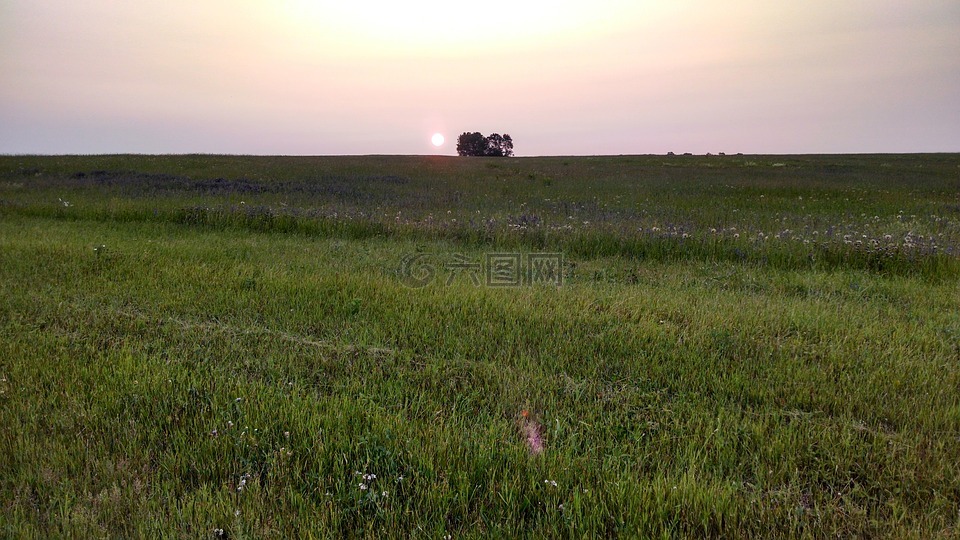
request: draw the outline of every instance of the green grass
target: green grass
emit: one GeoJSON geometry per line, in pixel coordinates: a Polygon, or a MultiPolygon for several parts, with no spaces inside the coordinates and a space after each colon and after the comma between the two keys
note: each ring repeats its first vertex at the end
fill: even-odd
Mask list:
{"type": "Polygon", "coordinates": [[[0,157],[0,525],[4,536],[214,537],[219,528],[225,537],[770,537],[827,536],[956,537],[960,525],[960,156],[777,156],[462,159],[399,157],[277,158],[199,156],[0,157]],[[550,252],[565,254],[564,284],[499,288],[476,285],[464,273],[445,284],[454,255],[479,263],[488,252],[550,252]],[[416,253],[435,268],[435,279],[421,289],[405,286],[404,259],[416,253]],[[532,454],[524,434],[534,425],[546,449],[532,454]]]}

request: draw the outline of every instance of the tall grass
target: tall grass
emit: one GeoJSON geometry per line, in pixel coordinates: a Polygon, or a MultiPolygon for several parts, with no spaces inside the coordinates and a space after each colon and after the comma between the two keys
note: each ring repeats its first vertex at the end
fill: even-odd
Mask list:
{"type": "Polygon", "coordinates": [[[5,536],[372,537],[695,537],[954,536],[960,529],[960,301],[955,250],[959,220],[956,156],[479,159],[381,158],[260,158],[205,156],[14,157],[0,158],[0,516],[5,536]],[[443,266],[455,253],[472,262],[502,251],[562,251],[567,262],[563,286],[485,287],[443,266]],[[422,289],[404,286],[402,262],[413,253],[429,254],[437,276],[422,289]],[[543,452],[530,451],[531,429],[541,438],[543,452]]]}

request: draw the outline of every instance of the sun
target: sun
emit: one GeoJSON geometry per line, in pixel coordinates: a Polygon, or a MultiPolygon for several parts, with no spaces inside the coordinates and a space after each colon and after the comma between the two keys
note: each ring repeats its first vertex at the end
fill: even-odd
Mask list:
{"type": "Polygon", "coordinates": [[[435,133],[431,138],[432,144],[436,147],[441,147],[445,141],[445,137],[440,133],[435,133]]]}

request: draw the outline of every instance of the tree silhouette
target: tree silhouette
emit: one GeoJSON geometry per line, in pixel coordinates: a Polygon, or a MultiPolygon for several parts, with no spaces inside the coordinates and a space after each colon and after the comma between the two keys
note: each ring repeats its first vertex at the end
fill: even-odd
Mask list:
{"type": "Polygon", "coordinates": [[[458,138],[457,147],[457,151],[460,156],[482,156],[486,155],[487,141],[485,137],[479,132],[463,132],[458,138]]]}
{"type": "Polygon", "coordinates": [[[501,157],[508,157],[513,155],[513,142],[511,137],[507,134],[502,135],[494,133],[487,137],[478,132],[464,132],[458,138],[457,147],[457,151],[460,156],[478,156],[501,157]]]}
{"type": "Polygon", "coordinates": [[[501,135],[494,133],[486,138],[487,146],[485,156],[502,157],[509,157],[513,155],[513,145],[512,138],[507,134],[501,135]]]}

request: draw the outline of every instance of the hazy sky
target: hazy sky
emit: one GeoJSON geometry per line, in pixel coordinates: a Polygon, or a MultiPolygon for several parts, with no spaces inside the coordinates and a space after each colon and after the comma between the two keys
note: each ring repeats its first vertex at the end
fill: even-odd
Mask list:
{"type": "Polygon", "coordinates": [[[124,153],[387,154],[455,153],[455,136],[464,131],[511,133],[518,155],[694,152],[763,153],[960,151],[960,0],[724,0],[548,0],[465,2],[453,0],[268,0],[0,0],[0,153],[124,153]],[[436,131],[448,137],[438,150],[429,141],[436,131]]]}

